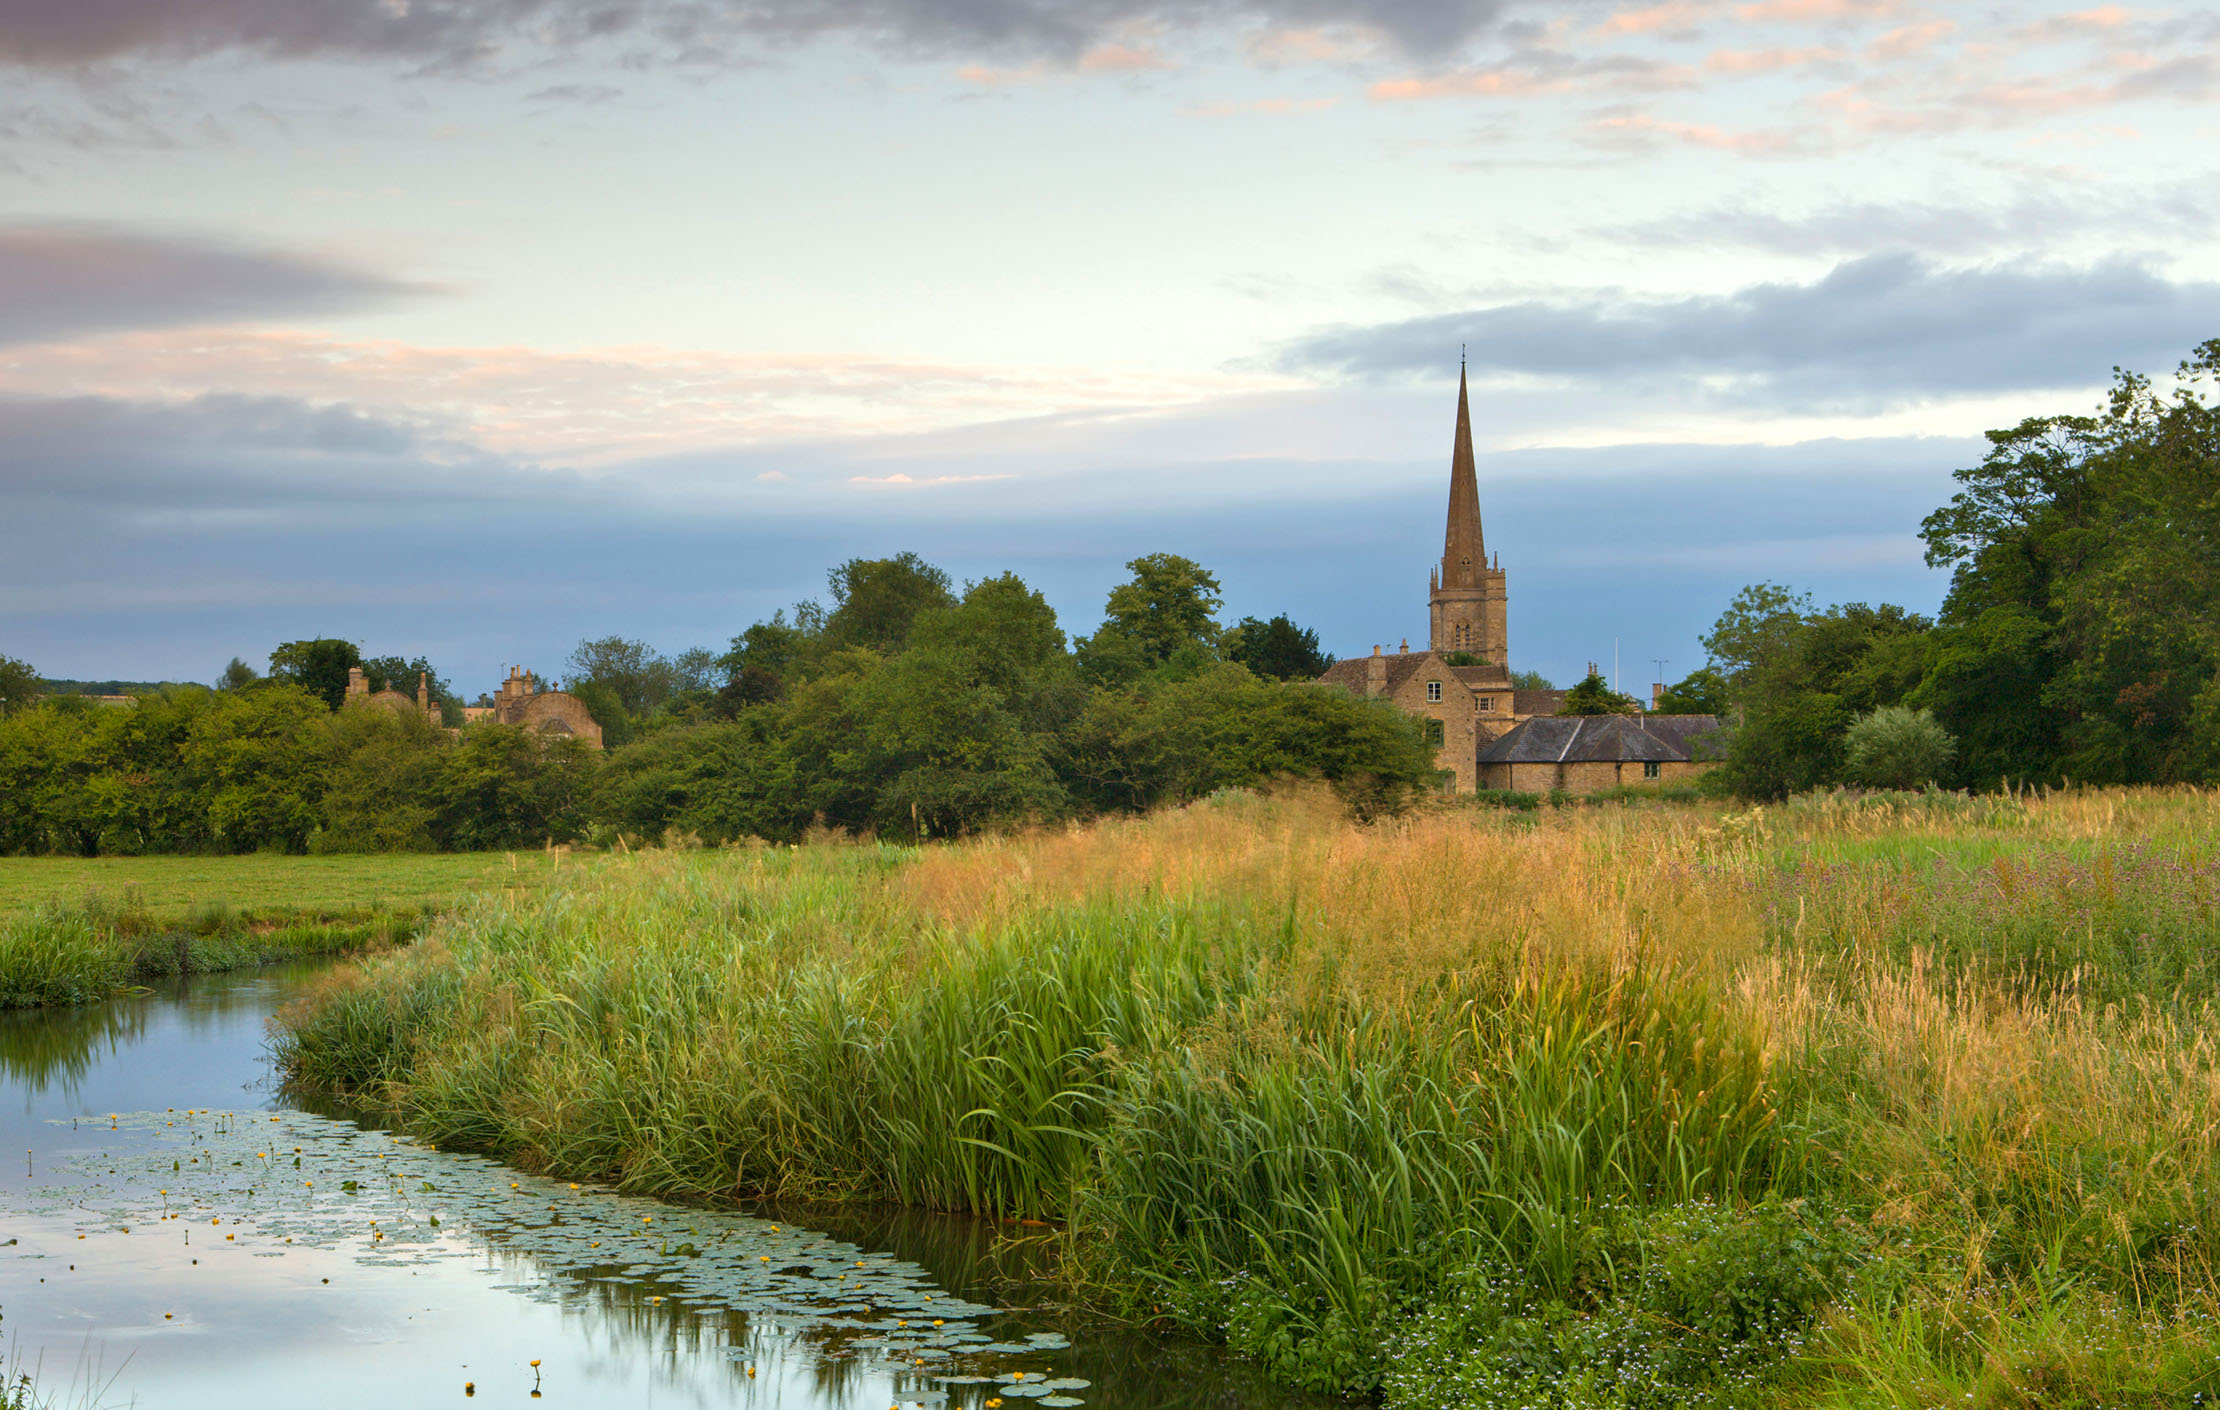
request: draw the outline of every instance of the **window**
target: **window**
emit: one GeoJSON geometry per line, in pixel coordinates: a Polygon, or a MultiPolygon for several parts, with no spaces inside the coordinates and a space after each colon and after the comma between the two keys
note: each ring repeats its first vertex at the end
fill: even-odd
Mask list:
{"type": "Polygon", "coordinates": [[[1443,699],[1443,687],[1439,681],[1432,681],[1427,683],[1427,701],[1438,703],[1443,699]]]}
{"type": "Polygon", "coordinates": [[[1660,762],[1652,760],[1643,762],[1643,778],[1648,779],[1657,779],[1660,775],[1660,762]]]}
{"type": "Polygon", "coordinates": [[[1478,707],[1481,712],[1493,712],[1494,708],[1494,702],[1492,697],[1481,697],[1478,703],[1478,707]]]}
{"type": "Polygon", "coordinates": [[[1460,650],[1468,649],[1470,642],[1470,629],[1468,624],[1460,623],[1455,626],[1454,633],[1454,648],[1460,650]]]}
{"type": "Polygon", "coordinates": [[[1443,747],[1445,740],[1445,728],[1443,720],[1430,719],[1425,722],[1425,737],[1427,745],[1438,748],[1443,747]]]}

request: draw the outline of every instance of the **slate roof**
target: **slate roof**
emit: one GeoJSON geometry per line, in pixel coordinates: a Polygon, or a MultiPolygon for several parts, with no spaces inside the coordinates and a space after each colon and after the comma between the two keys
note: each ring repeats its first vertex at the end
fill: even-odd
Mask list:
{"type": "Polygon", "coordinates": [[[1522,716],[1544,716],[1555,715],[1562,707],[1566,691],[1553,689],[1545,690],[1521,690],[1513,691],[1512,713],[1522,716]]]}
{"type": "Polygon", "coordinates": [[[1656,761],[1685,762],[1705,757],[1701,738],[1719,728],[1714,716],[1604,716],[1539,716],[1525,720],[1480,749],[1478,763],[1553,763],[1656,761]]]}

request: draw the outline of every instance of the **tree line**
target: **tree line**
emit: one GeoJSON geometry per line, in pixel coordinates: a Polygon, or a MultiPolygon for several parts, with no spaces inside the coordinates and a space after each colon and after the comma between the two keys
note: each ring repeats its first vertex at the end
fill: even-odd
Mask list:
{"type": "Polygon", "coordinates": [[[1749,797],[1770,798],[1846,782],[2003,788],[2030,785],[2220,783],[2220,407],[2205,395],[2220,371],[2220,338],[2203,343],[2162,392],[2147,376],[2120,371],[2098,415],[2043,415],[1991,433],[1982,463],[1957,472],[1958,492],[1920,526],[1928,564],[1953,572],[1941,610],[1934,619],[1891,604],[1815,606],[1809,595],[1769,582],[1742,589],[1704,640],[1710,663],[1671,689],[1666,708],[1726,712],[1733,728],[1720,782],[1749,797]]]}
{"type": "Polygon", "coordinates": [[[460,723],[461,701],[423,658],[372,657],[336,638],[281,644],[264,674],[235,658],[212,688],[170,688],[118,709],[75,696],[38,697],[29,667],[0,659],[0,852],[27,853],[473,849],[612,837],[791,840],[818,826],[912,838],[1142,809],[1286,777],[1323,778],[1361,815],[1397,809],[1435,782],[1434,760],[1416,723],[1393,708],[1310,683],[1329,663],[1313,633],[1282,617],[1221,625],[1219,582],[1197,563],[1168,553],[1134,559],[1093,635],[1068,639],[1042,595],[1010,573],[962,586],[914,554],[844,563],[830,573],[828,596],[750,626],[721,655],[699,650],[668,658],[620,637],[580,643],[563,682],[603,723],[608,752],[490,722],[446,729],[415,713],[342,705],[351,669],[412,697],[421,672],[446,724],[460,723]]]}

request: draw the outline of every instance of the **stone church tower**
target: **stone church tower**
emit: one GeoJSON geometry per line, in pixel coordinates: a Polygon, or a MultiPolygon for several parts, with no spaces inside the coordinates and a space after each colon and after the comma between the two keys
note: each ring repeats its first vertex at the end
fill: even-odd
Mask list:
{"type": "Polygon", "coordinates": [[[1440,565],[1431,574],[1429,603],[1431,651],[1470,653],[1478,662],[1507,670],[1507,596],[1504,573],[1486,555],[1479,505],[1465,373],[1461,364],[1459,392],[1444,552],[1440,565]]]}

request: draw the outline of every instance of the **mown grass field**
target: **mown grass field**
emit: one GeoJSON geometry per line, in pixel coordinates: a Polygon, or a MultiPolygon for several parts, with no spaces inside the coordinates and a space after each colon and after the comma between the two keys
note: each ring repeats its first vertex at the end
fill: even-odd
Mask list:
{"type": "Polygon", "coordinates": [[[528,851],[512,853],[415,854],[304,857],[277,855],[66,858],[44,857],[0,858],[0,913],[53,906],[76,906],[95,896],[107,906],[132,906],[160,919],[181,919],[216,905],[250,915],[309,911],[354,912],[384,909],[445,909],[466,896],[538,886],[579,863],[561,853],[528,851]]]}
{"type": "Polygon", "coordinates": [[[657,856],[467,903],[410,946],[337,973],[286,1016],[281,1059],[294,1082],[382,1107],[420,1135],[643,1191],[878,1201],[1051,1221],[1074,1299],[1221,1338],[1291,1382],[1421,1410],[1525,1406],[2150,1406],[2208,1404],[2220,1384],[2220,797],[2191,790],[1989,799],[1934,795],[1802,800],[1768,810],[1649,804],[1517,814],[1456,808],[1361,828],[1320,799],[1231,796],[1148,819],[921,849],[850,845],[657,856]]]}

